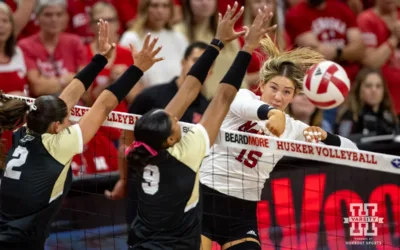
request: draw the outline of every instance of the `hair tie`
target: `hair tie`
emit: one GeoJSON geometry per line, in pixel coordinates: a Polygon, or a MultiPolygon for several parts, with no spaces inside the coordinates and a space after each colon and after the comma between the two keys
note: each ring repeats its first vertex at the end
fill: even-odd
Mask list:
{"type": "Polygon", "coordinates": [[[158,152],[148,145],[146,143],[138,141],[136,141],[130,145],[125,151],[125,155],[128,155],[130,151],[141,146],[142,146],[153,156],[157,156],[158,154],[158,152]]]}
{"type": "Polygon", "coordinates": [[[37,109],[37,107],[34,103],[35,102],[29,103],[31,104],[28,103],[30,113],[32,111],[36,111],[37,109]]]}

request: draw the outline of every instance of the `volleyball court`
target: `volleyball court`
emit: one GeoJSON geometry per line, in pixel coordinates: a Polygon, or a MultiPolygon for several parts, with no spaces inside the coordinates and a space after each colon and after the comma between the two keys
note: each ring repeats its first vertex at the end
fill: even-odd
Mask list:
{"type": "MultiPolygon", "coordinates": [[[[377,249],[400,249],[400,157],[396,156],[332,147],[321,144],[314,144],[222,129],[216,143],[222,145],[242,149],[241,154],[236,158],[245,162],[252,152],[261,152],[265,154],[274,154],[270,162],[258,162],[259,166],[274,164],[283,156],[266,183],[261,195],[262,199],[258,206],[259,235],[261,239],[263,249],[377,249]]],[[[103,196],[104,189],[111,189],[118,178],[118,156],[115,141],[122,130],[132,130],[135,122],[140,116],[119,112],[112,112],[100,132],[85,148],[85,152],[75,157],[72,166],[75,181],[64,206],[53,226],[52,234],[47,242],[47,249],[126,249],[126,229],[125,206],[123,201],[109,201],[103,196]]],[[[77,106],[72,110],[70,120],[75,123],[89,108],[77,106]]],[[[187,132],[193,124],[181,123],[183,133],[187,132]]],[[[29,98],[15,97],[29,101],[34,100],[29,98]]],[[[230,216],[229,210],[225,216],[230,216]]],[[[221,248],[214,246],[215,250],[221,248]]]]}

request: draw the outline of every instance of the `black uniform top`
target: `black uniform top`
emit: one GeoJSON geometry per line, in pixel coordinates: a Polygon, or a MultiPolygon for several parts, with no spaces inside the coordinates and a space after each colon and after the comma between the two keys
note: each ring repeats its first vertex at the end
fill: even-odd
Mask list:
{"type": "Polygon", "coordinates": [[[133,245],[133,249],[161,249],[165,250],[172,249],[176,250],[183,249],[200,249],[201,221],[201,206],[199,190],[199,169],[204,156],[207,155],[209,148],[209,139],[206,130],[199,124],[193,128],[176,144],[172,147],[160,153],[161,160],[159,166],[149,165],[144,169],[143,176],[144,181],[141,182],[138,189],[139,196],[138,207],[138,213],[131,226],[128,242],[128,244],[133,245]]]}
{"type": "Polygon", "coordinates": [[[337,132],[342,135],[347,137],[353,134],[360,134],[373,136],[378,135],[384,135],[398,133],[399,131],[399,125],[395,121],[391,112],[384,110],[381,108],[375,113],[369,105],[365,105],[358,116],[358,122],[353,121],[353,114],[351,111],[347,111],[343,116],[337,125],[337,132]]]}
{"type": "Polygon", "coordinates": [[[6,242],[10,243],[17,242],[23,242],[40,241],[48,237],[51,222],[58,211],[62,203],[62,199],[69,189],[72,181],[72,173],[69,166],[74,155],[82,152],[83,144],[81,130],[78,123],[65,129],[57,134],[50,134],[46,133],[42,135],[29,134],[26,127],[19,128],[13,135],[13,143],[12,147],[8,153],[6,164],[6,168],[2,177],[0,187],[0,242],[6,242]]]}
{"type": "MultiPolygon", "coordinates": [[[[154,86],[147,88],[140,93],[135,99],[130,108],[129,113],[135,114],[142,115],[153,109],[164,109],[173,98],[178,91],[176,80],[178,78],[174,78],[171,82],[154,86]]],[[[200,93],[195,100],[189,107],[184,114],[180,120],[184,122],[191,123],[199,123],[201,116],[205,111],[208,105],[208,102],[205,97],[200,93]]]]}

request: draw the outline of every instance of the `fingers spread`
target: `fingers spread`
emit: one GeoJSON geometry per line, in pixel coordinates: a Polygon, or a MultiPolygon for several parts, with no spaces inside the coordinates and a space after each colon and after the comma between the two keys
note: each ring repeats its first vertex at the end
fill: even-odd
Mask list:
{"type": "Polygon", "coordinates": [[[164,57],[158,57],[160,58],[155,58],[154,61],[157,62],[161,61],[165,59],[164,57]]]}
{"type": "Polygon", "coordinates": [[[152,52],[152,57],[154,57],[161,51],[162,47],[163,46],[159,46],[157,49],[152,52]]]}
{"type": "Polygon", "coordinates": [[[243,5],[233,18],[232,20],[235,24],[237,20],[241,17],[244,12],[244,8],[243,5]]]}
{"type": "Polygon", "coordinates": [[[229,15],[231,10],[231,6],[229,4],[223,18],[224,20],[229,19],[230,19],[230,16],[229,15]]]}
{"type": "Polygon", "coordinates": [[[152,40],[150,45],[148,49],[152,52],[153,51],[156,44],[158,40],[158,37],[157,37],[152,40]]]}
{"type": "Polygon", "coordinates": [[[148,49],[151,35],[152,34],[148,33],[145,38],[143,46],[143,50],[144,50],[148,49]]]}

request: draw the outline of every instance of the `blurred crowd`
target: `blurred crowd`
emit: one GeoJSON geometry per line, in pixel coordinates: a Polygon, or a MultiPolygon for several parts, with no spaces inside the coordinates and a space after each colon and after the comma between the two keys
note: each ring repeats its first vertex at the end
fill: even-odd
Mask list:
{"type": "MultiPolygon", "coordinates": [[[[0,8],[0,90],[9,94],[33,97],[60,93],[80,69],[85,66],[98,51],[96,40],[97,22],[100,18],[108,22],[111,39],[117,44],[116,52],[82,99],[80,105],[91,106],[102,90],[116,80],[133,61],[129,47],[130,43],[140,51],[145,34],[149,32],[158,37],[163,48],[160,54],[166,59],[152,67],[115,111],[141,114],[154,107],[163,108],[178,90],[187,72],[215,35],[219,12],[224,13],[228,5],[234,5],[234,0],[1,0],[0,8]]],[[[344,136],[359,135],[381,135],[398,133],[400,109],[400,61],[400,1],[395,0],[236,0],[240,5],[245,6],[245,13],[237,24],[238,31],[245,25],[250,25],[260,7],[268,5],[274,13],[272,24],[279,25],[273,33],[268,34],[283,51],[302,46],[310,47],[320,52],[329,60],[339,63],[346,71],[352,83],[350,93],[342,107],[329,110],[319,110],[302,94],[297,95],[287,111],[292,116],[307,123],[344,136]]],[[[120,130],[102,127],[93,140],[85,147],[85,152],[75,157],[71,165],[76,174],[81,172],[90,173],[113,171],[118,169],[118,145],[123,138],[120,130]]],[[[212,98],[220,81],[244,43],[242,38],[224,48],[215,63],[199,96],[182,120],[186,122],[197,123],[212,98]]],[[[259,94],[259,73],[263,61],[269,56],[258,49],[254,54],[242,87],[259,94]]],[[[10,145],[11,132],[6,132],[2,135],[6,145],[10,145]]]]}

